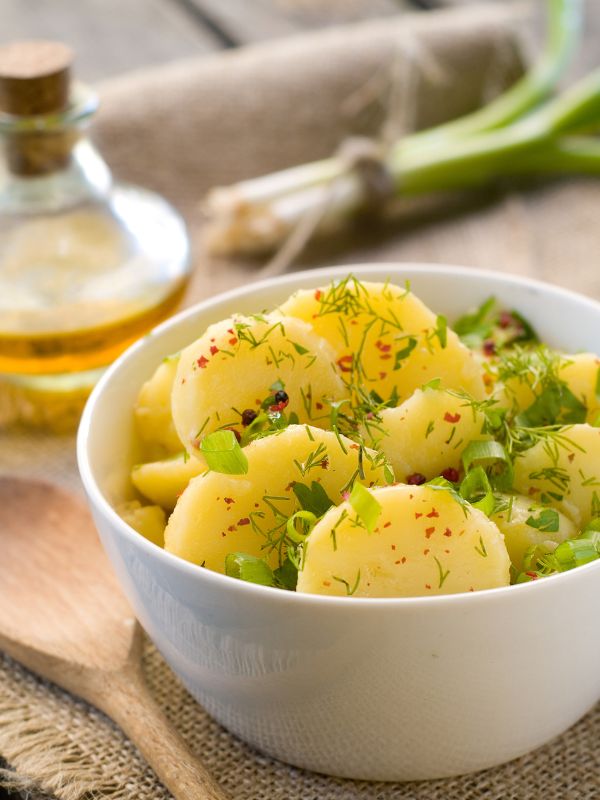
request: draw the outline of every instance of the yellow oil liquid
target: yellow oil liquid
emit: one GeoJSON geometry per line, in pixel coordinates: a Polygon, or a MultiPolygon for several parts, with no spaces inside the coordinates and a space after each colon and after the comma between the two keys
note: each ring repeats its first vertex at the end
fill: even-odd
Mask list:
{"type": "Polygon", "coordinates": [[[65,332],[59,331],[37,334],[8,334],[0,331],[0,373],[26,375],[46,375],[82,372],[103,367],[110,363],[130,345],[172,312],[180,300],[184,287],[181,286],[157,306],[110,324],[65,332]]]}
{"type": "Polygon", "coordinates": [[[30,217],[14,217],[0,225],[0,425],[16,421],[56,428],[64,428],[66,418],[75,423],[86,397],[103,369],[136,340],[172,313],[182,296],[188,275],[187,242],[181,222],[158,196],[133,187],[118,187],[112,192],[110,203],[92,200],[69,209],[30,217]]]}

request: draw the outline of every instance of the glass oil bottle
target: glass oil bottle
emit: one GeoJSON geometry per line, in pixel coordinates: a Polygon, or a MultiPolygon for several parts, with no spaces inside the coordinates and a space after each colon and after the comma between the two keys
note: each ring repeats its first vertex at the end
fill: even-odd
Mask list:
{"type": "Polygon", "coordinates": [[[190,267],[188,236],[181,218],[162,197],[141,188],[114,182],[107,165],[84,134],[98,104],[93,91],[70,82],[71,50],[53,42],[20,42],[0,48],[0,137],[3,159],[0,169],[0,426],[17,422],[64,430],[74,427],[85,398],[105,366],[131,343],[172,312],[183,294],[190,267]]]}

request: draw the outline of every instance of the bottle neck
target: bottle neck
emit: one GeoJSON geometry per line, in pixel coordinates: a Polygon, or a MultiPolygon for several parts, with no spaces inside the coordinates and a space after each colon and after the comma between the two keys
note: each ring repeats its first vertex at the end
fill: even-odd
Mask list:
{"type": "Polygon", "coordinates": [[[4,174],[0,174],[0,212],[9,213],[31,213],[54,212],[77,205],[88,200],[104,198],[110,190],[112,182],[110,170],[98,152],[86,137],[78,141],[67,154],[59,168],[42,174],[34,175],[15,174],[10,168],[10,164],[7,159],[2,167],[4,174]]]}
{"type": "Polygon", "coordinates": [[[111,186],[111,174],[106,164],[84,134],[86,128],[97,107],[97,98],[94,92],[82,85],[75,85],[71,103],[63,112],[27,117],[0,113],[0,142],[4,151],[0,168],[0,213],[29,213],[54,212],[77,205],[84,201],[106,196],[111,186]]]}

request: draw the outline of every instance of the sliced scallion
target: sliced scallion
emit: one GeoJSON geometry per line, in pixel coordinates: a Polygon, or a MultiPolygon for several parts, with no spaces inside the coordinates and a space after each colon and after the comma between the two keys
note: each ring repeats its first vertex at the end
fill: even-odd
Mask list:
{"type": "Polygon", "coordinates": [[[232,430],[222,430],[207,435],[200,443],[200,449],[210,470],[225,474],[248,474],[248,460],[232,430]]]}
{"type": "Polygon", "coordinates": [[[368,532],[372,533],[376,525],[378,519],[382,511],[382,507],[370,491],[361,484],[356,481],[349,496],[349,503],[368,532]]]}

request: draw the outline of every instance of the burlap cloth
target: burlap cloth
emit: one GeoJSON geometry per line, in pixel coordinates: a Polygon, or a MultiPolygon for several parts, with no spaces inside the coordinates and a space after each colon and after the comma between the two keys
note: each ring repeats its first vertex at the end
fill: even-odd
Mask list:
{"type": "MultiPolygon", "coordinates": [[[[347,133],[377,133],[383,121],[391,67],[406,50],[423,63],[417,92],[404,100],[415,125],[430,124],[468,110],[514,75],[519,65],[514,34],[504,7],[386,20],[180,64],[123,78],[103,87],[103,105],[95,136],[118,175],[162,191],[183,211],[190,225],[196,248],[196,274],[186,302],[255,278],[257,265],[208,261],[197,246],[200,228],[197,203],[205,188],[332,153],[347,133]]],[[[503,767],[472,776],[424,784],[370,784],[336,780],[294,769],[257,754],[222,729],[187,695],[150,643],[147,648],[147,675],[160,704],[226,790],[237,800],[386,800],[408,798],[427,800],[590,799],[600,797],[600,712],[592,713],[558,740],[535,753],[503,767]]],[[[595,266],[600,238],[597,222],[600,188],[591,181],[572,181],[550,188],[475,198],[467,215],[462,202],[436,221],[413,214],[397,226],[361,232],[342,248],[336,243],[308,254],[305,263],[357,262],[363,260],[420,260],[475,265],[538,276],[600,296],[600,273],[595,266]]],[[[14,769],[3,773],[4,784],[51,793],[66,800],[96,797],[159,800],[169,796],[118,730],[100,714],[5,660],[0,660],[0,753],[14,769]]],[[[46,477],[78,490],[73,437],[4,433],[0,440],[0,471],[46,477]]]]}

